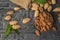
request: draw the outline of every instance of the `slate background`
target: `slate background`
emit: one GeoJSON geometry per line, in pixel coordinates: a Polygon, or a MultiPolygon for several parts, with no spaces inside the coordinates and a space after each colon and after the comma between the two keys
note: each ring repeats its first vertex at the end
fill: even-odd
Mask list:
{"type": "MultiPolygon", "coordinates": [[[[57,20],[57,15],[60,13],[56,13],[52,12],[51,13],[54,19],[54,24],[57,28],[58,29],[57,32],[52,31],[52,30],[45,32],[41,32],[41,36],[39,37],[36,36],[34,32],[35,28],[36,29],[34,25],[34,16],[33,18],[34,11],[31,10],[27,11],[25,9],[21,8],[22,9],[16,12],[12,15],[12,20],[18,20],[20,25],[21,25],[21,29],[19,31],[21,32],[19,36],[17,35],[13,32],[10,34],[8,38],[5,38],[4,31],[5,31],[5,27],[8,23],[10,21],[5,21],[4,18],[6,16],[6,12],[9,10],[12,10],[15,6],[19,6],[17,5],[12,3],[8,0],[0,0],[0,40],[60,40],[60,24],[57,20]],[[21,22],[23,18],[25,18],[26,17],[30,17],[31,19],[31,21],[30,22],[26,24],[22,24],[22,22],[21,22]]],[[[52,8],[59,7],[60,7],[60,0],[57,0],[58,3],[55,5],[51,5],[54,7],[52,8]]]]}

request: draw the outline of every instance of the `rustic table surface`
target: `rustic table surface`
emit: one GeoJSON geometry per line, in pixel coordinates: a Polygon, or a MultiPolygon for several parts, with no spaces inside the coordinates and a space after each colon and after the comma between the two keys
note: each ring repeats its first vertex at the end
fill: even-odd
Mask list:
{"type": "MultiPolygon", "coordinates": [[[[52,17],[53,15],[54,20],[54,24],[57,28],[58,29],[57,32],[55,32],[51,30],[46,32],[42,32],[41,36],[39,37],[36,36],[34,32],[34,30],[36,30],[35,26],[33,25],[34,23],[34,19],[33,14],[34,16],[34,11],[31,10],[27,11],[25,9],[21,8],[22,9],[16,12],[12,15],[12,19],[17,20],[18,20],[20,25],[22,26],[20,30],[19,31],[21,32],[19,36],[17,35],[13,32],[8,36],[10,37],[5,38],[4,31],[5,31],[5,27],[8,23],[8,21],[5,21],[4,18],[6,16],[6,12],[9,10],[12,10],[15,6],[19,6],[17,5],[12,3],[8,0],[0,0],[0,40],[60,40],[60,24],[57,20],[57,15],[60,13],[57,13],[51,12],[52,17]],[[22,19],[26,17],[30,17],[32,19],[29,23],[25,24],[22,24],[22,19]]],[[[56,5],[52,5],[53,7],[54,8],[59,6],[60,8],[60,0],[57,0],[57,4],[56,5]]]]}

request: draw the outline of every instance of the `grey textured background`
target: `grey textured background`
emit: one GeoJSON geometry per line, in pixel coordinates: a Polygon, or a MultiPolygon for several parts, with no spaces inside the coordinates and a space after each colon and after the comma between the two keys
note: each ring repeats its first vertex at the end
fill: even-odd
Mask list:
{"type": "MultiPolygon", "coordinates": [[[[34,25],[34,16],[33,18],[34,11],[31,10],[27,11],[26,10],[22,8],[22,9],[16,12],[12,15],[12,20],[18,20],[20,25],[21,25],[21,29],[19,31],[21,32],[19,36],[17,35],[13,32],[10,34],[8,38],[5,38],[4,32],[5,28],[5,27],[8,23],[10,21],[5,21],[4,18],[6,16],[6,12],[9,10],[12,10],[15,6],[19,6],[12,3],[8,1],[10,0],[0,0],[0,40],[60,40],[60,24],[57,20],[57,14],[60,14],[58,13],[51,12],[52,15],[54,19],[54,24],[57,28],[58,29],[57,32],[52,31],[52,30],[45,32],[41,32],[41,36],[39,37],[36,36],[34,32],[35,28],[36,29],[34,25]],[[26,24],[22,24],[22,19],[26,17],[30,17],[31,19],[31,21],[30,22],[26,24]]],[[[60,8],[60,0],[57,0],[58,3],[56,5],[52,5],[53,7],[54,8],[59,6],[60,8]]]]}

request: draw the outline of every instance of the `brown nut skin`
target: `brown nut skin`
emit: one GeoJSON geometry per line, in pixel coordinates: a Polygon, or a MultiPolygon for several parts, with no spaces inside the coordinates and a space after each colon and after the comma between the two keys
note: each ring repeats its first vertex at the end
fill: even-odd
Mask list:
{"type": "Polygon", "coordinates": [[[39,30],[35,30],[35,34],[38,36],[40,36],[40,34],[41,34],[39,30]]]}
{"type": "Polygon", "coordinates": [[[15,12],[11,10],[6,13],[9,15],[11,15],[15,12]]]}
{"type": "Polygon", "coordinates": [[[11,18],[11,16],[9,15],[5,17],[5,20],[10,20],[11,18]]]}
{"type": "Polygon", "coordinates": [[[9,22],[10,25],[14,25],[18,23],[18,21],[14,20],[13,20],[9,22]]]}

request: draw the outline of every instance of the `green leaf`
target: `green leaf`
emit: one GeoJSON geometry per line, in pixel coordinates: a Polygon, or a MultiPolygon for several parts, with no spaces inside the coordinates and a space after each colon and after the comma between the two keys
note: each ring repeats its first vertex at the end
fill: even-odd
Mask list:
{"type": "Polygon", "coordinates": [[[46,0],[34,0],[35,3],[41,4],[45,4],[46,2],[46,0]]]}
{"type": "Polygon", "coordinates": [[[18,29],[13,29],[16,34],[20,35],[20,31],[19,33],[18,29]]]}
{"type": "Polygon", "coordinates": [[[5,34],[6,38],[10,33],[12,28],[12,26],[8,24],[5,29],[5,34]]]}

